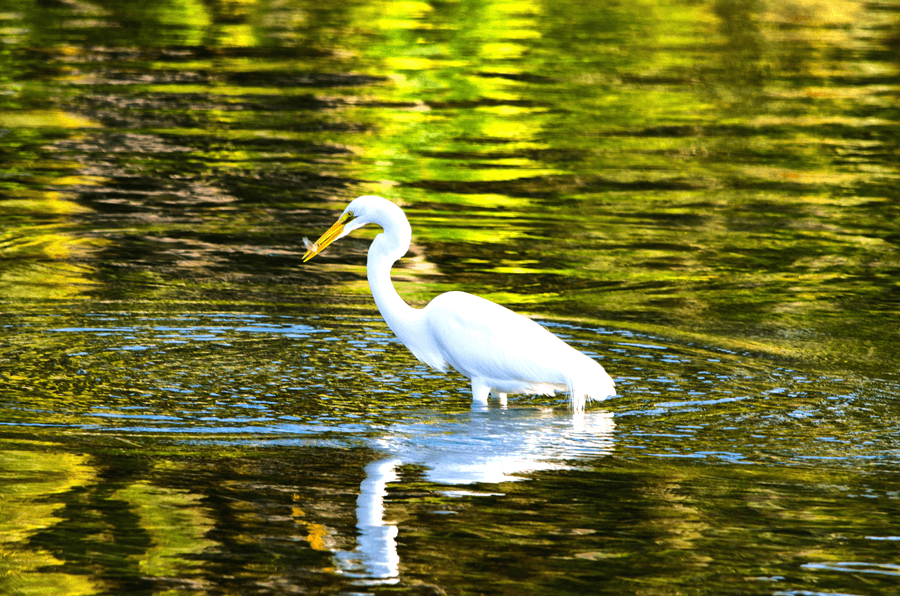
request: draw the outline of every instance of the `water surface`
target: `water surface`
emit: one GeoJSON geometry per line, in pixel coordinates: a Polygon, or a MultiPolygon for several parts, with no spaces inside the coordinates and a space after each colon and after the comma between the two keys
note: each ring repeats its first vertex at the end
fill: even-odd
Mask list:
{"type": "Polygon", "coordinates": [[[306,2],[36,3],[12,0],[0,9],[0,591],[4,593],[327,593],[892,594],[900,578],[898,358],[898,72],[900,8],[895,2],[450,2],[351,2],[333,7],[306,2]],[[378,193],[402,204],[413,225],[413,248],[393,275],[402,296],[419,307],[442,290],[470,290],[531,315],[601,363],[615,379],[619,395],[575,417],[562,397],[515,398],[474,411],[465,378],[434,373],[416,361],[382,323],[367,291],[364,252],[375,231],[344,239],[304,266],[302,237],[320,235],[353,196],[378,193]]]}

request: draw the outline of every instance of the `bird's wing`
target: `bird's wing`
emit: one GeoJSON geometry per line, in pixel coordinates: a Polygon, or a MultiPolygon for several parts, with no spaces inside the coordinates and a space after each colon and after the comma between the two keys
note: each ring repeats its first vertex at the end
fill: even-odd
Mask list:
{"type": "Polygon", "coordinates": [[[426,308],[428,329],[444,358],[457,370],[466,376],[511,381],[566,384],[563,362],[567,353],[576,351],[535,322],[506,308],[479,297],[460,292],[449,292],[434,299],[426,308]]]}

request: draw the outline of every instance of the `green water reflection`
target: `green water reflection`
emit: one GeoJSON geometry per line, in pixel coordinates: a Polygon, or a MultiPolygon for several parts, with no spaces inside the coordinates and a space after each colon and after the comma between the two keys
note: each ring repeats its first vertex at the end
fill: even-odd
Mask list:
{"type": "MultiPolygon", "coordinates": [[[[203,0],[55,2],[7,0],[0,9],[0,593],[353,592],[890,594],[897,581],[897,394],[900,275],[898,213],[900,5],[893,1],[507,1],[314,3],[304,0],[203,0]],[[385,442],[407,440],[424,452],[437,447],[416,434],[424,420],[462,442],[479,440],[458,417],[469,408],[463,379],[432,375],[391,338],[373,308],[363,270],[370,231],[345,240],[304,266],[302,236],[316,237],[352,197],[377,193],[404,205],[414,228],[414,245],[394,273],[401,294],[418,306],[446,289],[470,290],[538,317],[604,363],[623,397],[606,405],[614,422],[609,451],[578,452],[524,474],[530,481],[476,484],[459,494],[428,478],[434,464],[385,442]],[[386,487],[384,527],[396,527],[397,584],[358,571],[363,533],[355,510],[370,463],[406,453],[386,487]]],[[[519,415],[556,433],[569,422],[553,400],[515,401],[491,423],[519,415]]]]}
{"type": "Polygon", "coordinates": [[[309,301],[305,292],[366,294],[357,256],[364,240],[346,244],[313,271],[297,266],[298,237],[315,234],[348,199],[365,192],[381,193],[405,204],[415,227],[416,253],[426,260],[406,270],[411,298],[422,301],[446,288],[467,288],[529,311],[679,332],[825,360],[825,365],[867,366],[876,360],[894,372],[897,319],[897,12],[894,4],[750,3],[722,1],[709,4],[465,3],[353,3],[329,9],[304,3],[97,3],[78,11],[16,2],[3,16],[5,41],[0,148],[4,156],[4,295],[30,300],[48,298],[242,300],[269,299],[309,301]]]}
{"type": "Polygon", "coordinates": [[[511,398],[509,409],[468,412],[470,396],[464,378],[434,374],[413,361],[377,318],[247,314],[109,313],[86,315],[17,314],[0,317],[9,339],[0,363],[0,477],[3,593],[156,593],[174,590],[285,593],[293,591],[440,592],[668,593],[731,592],[767,594],[827,586],[840,593],[889,593],[897,577],[896,386],[860,378],[812,377],[751,353],[737,353],[616,330],[560,325],[550,327],[615,371],[621,398],[591,409],[580,422],[555,399],[511,398]],[[360,510],[372,462],[394,462],[380,501],[382,529],[394,529],[397,538],[366,552],[360,510]],[[379,553],[389,562],[382,573],[364,572],[379,553]]]}
{"type": "MultiPolygon", "coordinates": [[[[400,482],[388,491],[387,513],[400,527],[399,555],[403,566],[403,583],[397,587],[370,585],[367,590],[410,593],[433,592],[552,593],[728,593],[769,594],[813,585],[824,594],[862,582],[866,593],[890,593],[896,582],[896,535],[885,533],[885,524],[897,516],[896,484],[869,479],[861,484],[833,472],[811,469],[785,476],[770,468],[730,467],[710,478],[707,467],[675,460],[650,467],[621,457],[577,471],[539,473],[528,483],[507,482],[453,497],[425,480],[415,465],[400,469],[400,482]]],[[[352,588],[353,578],[340,575],[334,553],[353,548],[355,486],[348,483],[366,455],[350,450],[294,449],[264,451],[219,449],[216,454],[195,448],[178,455],[155,453],[110,441],[106,451],[86,457],[31,444],[3,450],[4,546],[2,585],[5,593],[167,593],[174,590],[273,593],[314,590],[337,594],[352,588]]]]}

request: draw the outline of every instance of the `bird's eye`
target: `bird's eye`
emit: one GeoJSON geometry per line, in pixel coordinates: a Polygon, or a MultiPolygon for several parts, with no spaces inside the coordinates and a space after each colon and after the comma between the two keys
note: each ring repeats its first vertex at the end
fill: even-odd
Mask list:
{"type": "Polygon", "coordinates": [[[343,214],[340,219],[340,222],[345,224],[351,221],[356,218],[356,216],[352,211],[348,211],[343,214]]]}

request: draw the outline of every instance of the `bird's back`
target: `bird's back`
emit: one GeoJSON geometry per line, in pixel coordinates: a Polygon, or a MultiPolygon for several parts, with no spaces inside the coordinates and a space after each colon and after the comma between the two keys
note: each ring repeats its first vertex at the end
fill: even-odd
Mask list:
{"type": "MultiPolygon", "coordinates": [[[[530,319],[485,299],[462,292],[449,292],[436,297],[426,308],[424,314],[426,323],[444,359],[454,368],[469,378],[478,378],[497,391],[507,393],[552,393],[556,390],[577,389],[593,399],[601,399],[614,394],[611,380],[599,364],[576,350],[530,319]],[[586,385],[590,385],[595,388],[588,392],[586,385]]],[[[574,403],[578,407],[578,397],[574,403]]]]}

